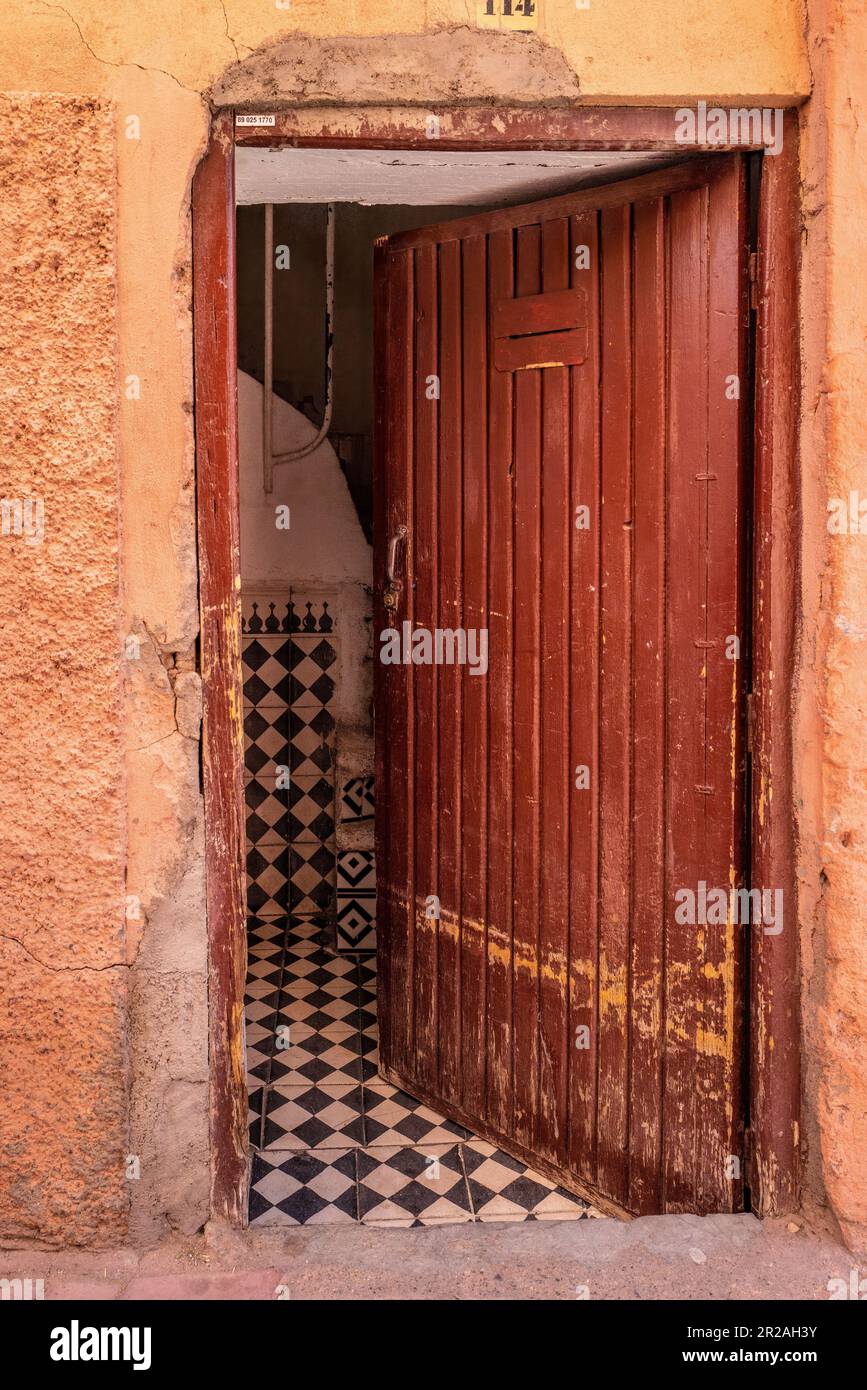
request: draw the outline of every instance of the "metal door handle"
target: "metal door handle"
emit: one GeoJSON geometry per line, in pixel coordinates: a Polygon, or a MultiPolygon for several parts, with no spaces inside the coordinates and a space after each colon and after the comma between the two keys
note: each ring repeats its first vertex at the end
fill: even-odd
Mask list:
{"type": "Polygon", "coordinates": [[[401,544],[407,537],[407,527],[401,524],[389,538],[387,546],[386,561],[386,583],[383,598],[384,606],[388,609],[396,609],[403,583],[397,578],[396,570],[398,551],[401,544]]]}

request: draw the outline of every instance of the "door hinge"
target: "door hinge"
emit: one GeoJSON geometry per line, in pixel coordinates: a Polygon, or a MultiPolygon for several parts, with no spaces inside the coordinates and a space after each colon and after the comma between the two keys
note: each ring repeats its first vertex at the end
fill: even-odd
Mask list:
{"type": "Polygon", "coordinates": [[[752,310],[758,309],[758,251],[749,252],[748,269],[750,289],[750,306],[752,310]]]}
{"type": "Polygon", "coordinates": [[[754,692],[749,692],[746,697],[746,751],[752,754],[754,750],[754,692]]]}

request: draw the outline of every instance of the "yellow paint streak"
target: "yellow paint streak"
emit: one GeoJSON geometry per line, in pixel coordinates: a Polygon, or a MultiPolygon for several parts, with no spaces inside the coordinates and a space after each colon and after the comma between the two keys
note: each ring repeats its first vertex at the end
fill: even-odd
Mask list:
{"type": "Polygon", "coordinates": [[[599,964],[599,1009],[600,1019],[610,1009],[620,1018],[625,1026],[627,1010],[627,971],[625,966],[619,966],[613,970],[609,968],[603,951],[599,964]]]}
{"type": "Polygon", "coordinates": [[[728,1059],[731,1054],[730,1039],[699,1028],[696,1033],[696,1048],[699,1054],[707,1056],[716,1056],[728,1059]]]}
{"type": "Polygon", "coordinates": [[[462,931],[465,939],[468,935],[483,938],[487,930],[487,959],[502,965],[505,969],[521,971],[532,977],[555,982],[565,990],[568,980],[568,969],[565,957],[561,952],[549,951],[539,960],[534,952],[521,943],[512,944],[511,938],[505,933],[480,920],[467,917],[459,918],[453,913],[441,908],[439,919],[427,917],[423,903],[416,900],[416,931],[438,932],[455,941],[460,939],[462,931]]]}

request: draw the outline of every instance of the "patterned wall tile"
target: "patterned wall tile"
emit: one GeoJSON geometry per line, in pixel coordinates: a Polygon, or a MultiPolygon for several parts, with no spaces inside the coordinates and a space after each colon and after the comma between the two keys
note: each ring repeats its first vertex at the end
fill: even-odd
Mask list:
{"type": "Polygon", "coordinates": [[[327,708],[311,704],[292,708],[288,713],[288,725],[290,742],[289,765],[293,776],[333,775],[334,763],[335,720],[327,708]]]}
{"type": "Polygon", "coordinates": [[[342,785],[340,799],[340,821],[352,821],[365,820],[373,817],[375,812],[374,778],[372,775],[347,779],[342,785]]]}
{"type": "Polygon", "coordinates": [[[289,790],[276,784],[273,778],[266,780],[250,776],[245,778],[244,793],[247,843],[250,847],[279,842],[288,843],[290,836],[289,790]]]}
{"type": "Polygon", "coordinates": [[[292,767],[290,752],[291,724],[289,710],[284,706],[267,706],[245,709],[244,721],[245,771],[248,775],[257,775],[281,765],[292,767]]]}
{"type": "Polygon", "coordinates": [[[338,851],[336,884],[337,938],[339,951],[366,951],[375,950],[376,904],[375,857],[374,851],[356,850],[338,851]]]}
{"type": "Polygon", "coordinates": [[[327,705],[332,701],[335,689],[337,651],[333,641],[326,637],[318,636],[296,636],[291,639],[290,663],[291,675],[288,691],[288,703],[294,706],[327,705]]]}
{"type": "Polygon", "coordinates": [[[333,920],[335,912],[335,721],[332,707],[338,669],[331,601],[318,597],[301,598],[280,591],[260,591],[242,594],[242,648],[245,750],[244,790],[247,845],[247,909],[266,918],[288,913],[333,920]]]}
{"type": "Polygon", "coordinates": [[[265,636],[242,638],[242,657],[243,697],[246,705],[256,707],[285,706],[291,703],[293,688],[291,672],[295,650],[293,638],[280,636],[265,636]]]}

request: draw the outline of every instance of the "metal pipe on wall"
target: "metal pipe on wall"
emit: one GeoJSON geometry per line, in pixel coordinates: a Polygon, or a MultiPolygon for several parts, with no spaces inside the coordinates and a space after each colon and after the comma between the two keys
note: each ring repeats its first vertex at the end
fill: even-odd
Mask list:
{"type": "Polygon", "coordinates": [[[273,203],[265,206],[265,264],[264,367],[263,438],[264,486],[266,495],[273,491],[273,470],[276,465],[300,460],[313,452],[325,438],[331,425],[333,406],[333,349],[335,234],[334,203],[328,203],[326,218],[326,295],[325,318],[326,350],[325,373],[325,405],[322,423],[315,437],[299,449],[275,455],[273,449],[272,401],[273,383],[273,270],[274,266],[273,203]]]}
{"type": "Polygon", "coordinates": [[[273,489],[273,441],[272,418],[273,368],[273,281],[274,259],[274,204],[265,204],[264,245],[264,351],[262,426],[263,432],[263,480],[265,493],[270,494],[273,489]]]}

